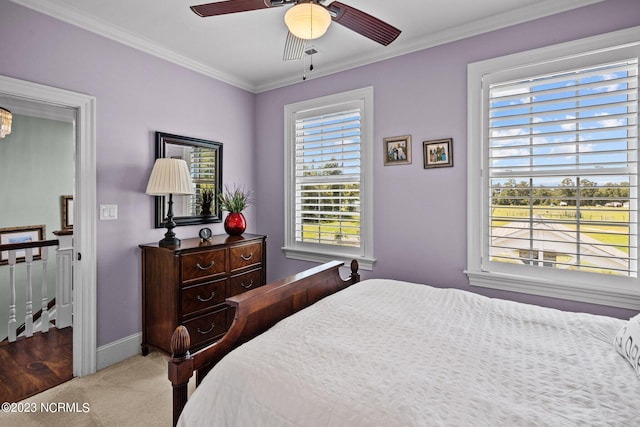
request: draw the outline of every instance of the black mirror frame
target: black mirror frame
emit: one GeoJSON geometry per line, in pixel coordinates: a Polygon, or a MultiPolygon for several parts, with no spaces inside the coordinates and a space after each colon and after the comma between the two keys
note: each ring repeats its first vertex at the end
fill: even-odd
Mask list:
{"type": "MultiPolygon", "coordinates": [[[[165,158],[165,146],[167,143],[177,145],[211,148],[216,150],[217,156],[216,161],[215,210],[211,215],[177,216],[173,218],[177,226],[195,225],[222,222],[222,209],[217,201],[222,191],[222,156],[223,144],[219,142],[200,139],[176,135],[160,132],[156,132],[156,158],[165,158]]],[[[155,228],[165,228],[166,210],[165,208],[166,204],[165,196],[155,196],[155,228]]]]}

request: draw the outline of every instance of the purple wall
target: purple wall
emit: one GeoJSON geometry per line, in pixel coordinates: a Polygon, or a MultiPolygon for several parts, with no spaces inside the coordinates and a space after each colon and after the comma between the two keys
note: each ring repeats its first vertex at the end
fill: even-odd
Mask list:
{"type": "MultiPolygon", "coordinates": [[[[313,264],[285,259],[280,249],[283,242],[283,104],[370,85],[374,86],[375,100],[375,158],[375,254],[378,260],[373,272],[365,272],[364,277],[388,277],[468,289],[464,268],[466,247],[466,65],[470,62],[624,28],[640,25],[640,3],[636,0],[609,0],[589,7],[360,68],[257,95],[233,87],[7,1],[0,1],[0,74],[95,96],[97,100],[97,204],[119,204],[119,220],[98,222],[98,346],[137,333],[141,328],[140,293],[140,260],[138,244],[160,240],[164,231],[152,228],[153,202],[144,192],[154,157],[153,133],[157,130],[224,142],[224,182],[237,182],[255,189],[257,203],[247,211],[249,231],[268,234],[268,272],[271,280],[303,269],[313,264]],[[454,138],[455,168],[425,171],[422,167],[421,141],[445,137],[454,138]],[[413,164],[409,166],[383,167],[381,152],[383,137],[406,134],[413,135],[413,164]],[[443,186],[448,196],[442,202],[443,186]]],[[[632,312],[487,290],[487,294],[563,308],[629,317],[632,312]]],[[[195,236],[199,227],[181,227],[176,230],[180,237],[195,236]]],[[[222,225],[214,224],[214,232],[223,233],[222,225]]]]}
{"type": "MultiPolygon", "coordinates": [[[[95,96],[97,101],[97,204],[118,204],[118,221],[98,221],[97,234],[97,328],[97,342],[99,346],[141,331],[140,244],[160,240],[165,231],[153,228],[153,198],[144,193],[155,155],[154,131],[160,131],[223,142],[224,183],[236,182],[254,188],[255,177],[252,166],[255,114],[255,95],[228,85],[7,1],[0,1],[0,74],[95,96]]],[[[176,228],[179,237],[196,237],[199,226],[176,228]]],[[[256,232],[255,206],[247,211],[248,231],[256,232]]],[[[224,233],[221,224],[212,224],[213,232],[224,233]]]]}
{"type": "Polygon", "coordinates": [[[640,2],[636,0],[611,0],[598,4],[340,73],[263,93],[257,96],[257,139],[256,151],[261,161],[257,164],[259,205],[258,230],[269,235],[268,265],[270,279],[289,275],[314,264],[286,259],[280,249],[284,245],[283,196],[283,149],[284,129],[283,106],[289,103],[371,85],[374,89],[375,116],[374,129],[375,164],[374,169],[374,230],[376,263],[372,272],[363,272],[363,277],[386,277],[426,283],[436,286],[461,288],[488,295],[570,310],[585,311],[627,318],[636,313],[631,311],[532,296],[469,287],[467,278],[463,273],[466,263],[466,167],[467,119],[466,68],[468,63],[640,25],[640,2]],[[454,140],[454,168],[424,170],[422,164],[422,141],[450,137],[454,140]],[[412,164],[407,166],[383,166],[382,149],[383,137],[412,134],[412,164]]]}

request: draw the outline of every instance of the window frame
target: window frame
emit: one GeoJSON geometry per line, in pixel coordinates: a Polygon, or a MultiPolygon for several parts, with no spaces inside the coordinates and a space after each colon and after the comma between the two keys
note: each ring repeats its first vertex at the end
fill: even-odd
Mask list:
{"type": "Polygon", "coordinates": [[[353,259],[358,260],[361,269],[372,270],[375,260],[373,253],[373,86],[363,88],[284,105],[284,139],[285,167],[284,186],[285,230],[283,250],[287,258],[318,262],[337,260],[348,262],[353,259]],[[360,108],[361,119],[360,138],[361,142],[360,199],[360,247],[349,248],[345,246],[329,245],[318,245],[296,241],[295,228],[295,131],[296,119],[342,111],[354,106],[360,108]]]}
{"type": "Polygon", "coordinates": [[[624,308],[640,309],[640,288],[638,278],[607,275],[595,273],[542,268],[528,265],[510,265],[497,271],[490,267],[486,256],[489,245],[489,197],[488,130],[486,124],[489,105],[487,94],[490,81],[504,81],[513,78],[528,76],[591,65],[609,60],[613,61],[632,50],[634,57],[640,56],[640,26],[575,41],[469,64],[467,77],[468,103],[467,107],[468,123],[467,147],[468,151],[467,202],[468,206],[467,227],[467,267],[465,271],[470,281],[469,285],[624,308]]]}

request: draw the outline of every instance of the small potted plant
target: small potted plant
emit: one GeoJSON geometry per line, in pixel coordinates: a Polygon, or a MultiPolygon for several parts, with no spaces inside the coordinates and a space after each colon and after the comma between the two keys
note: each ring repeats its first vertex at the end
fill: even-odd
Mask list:
{"type": "Polygon", "coordinates": [[[206,216],[211,215],[211,209],[215,196],[215,190],[212,188],[201,188],[199,196],[200,196],[201,214],[206,216]]]}
{"type": "Polygon", "coordinates": [[[246,221],[242,212],[247,206],[253,202],[250,197],[251,197],[252,192],[242,187],[235,186],[232,190],[225,186],[225,190],[219,197],[220,207],[229,213],[225,219],[224,224],[225,231],[230,235],[237,236],[242,234],[246,228],[246,221]]]}

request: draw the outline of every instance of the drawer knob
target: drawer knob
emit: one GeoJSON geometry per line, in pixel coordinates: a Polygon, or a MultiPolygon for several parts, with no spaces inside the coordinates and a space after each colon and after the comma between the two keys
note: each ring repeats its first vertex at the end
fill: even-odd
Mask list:
{"type": "Polygon", "coordinates": [[[210,328],[204,331],[202,331],[198,326],[197,331],[197,332],[203,335],[210,334],[208,333],[212,332],[215,326],[215,324],[216,323],[212,322],[210,328]]]}
{"type": "Polygon", "coordinates": [[[251,260],[251,259],[253,256],[253,252],[252,252],[247,256],[246,256],[242,254],[240,256],[242,260],[247,261],[251,260]]]}
{"type": "Polygon", "coordinates": [[[250,289],[253,286],[254,282],[252,279],[248,284],[246,284],[243,282],[240,283],[240,287],[241,286],[246,289],[250,289]]]}
{"type": "Polygon", "coordinates": [[[214,261],[211,261],[209,265],[205,266],[203,266],[199,263],[195,266],[200,270],[207,270],[213,267],[215,263],[214,261]]]}
{"type": "Polygon", "coordinates": [[[200,302],[207,302],[213,299],[215,295],[215,291],[212,291],[210,296],[208,298],[204,298],[199,295],[198,293],[197,298],[200,302]]]}

